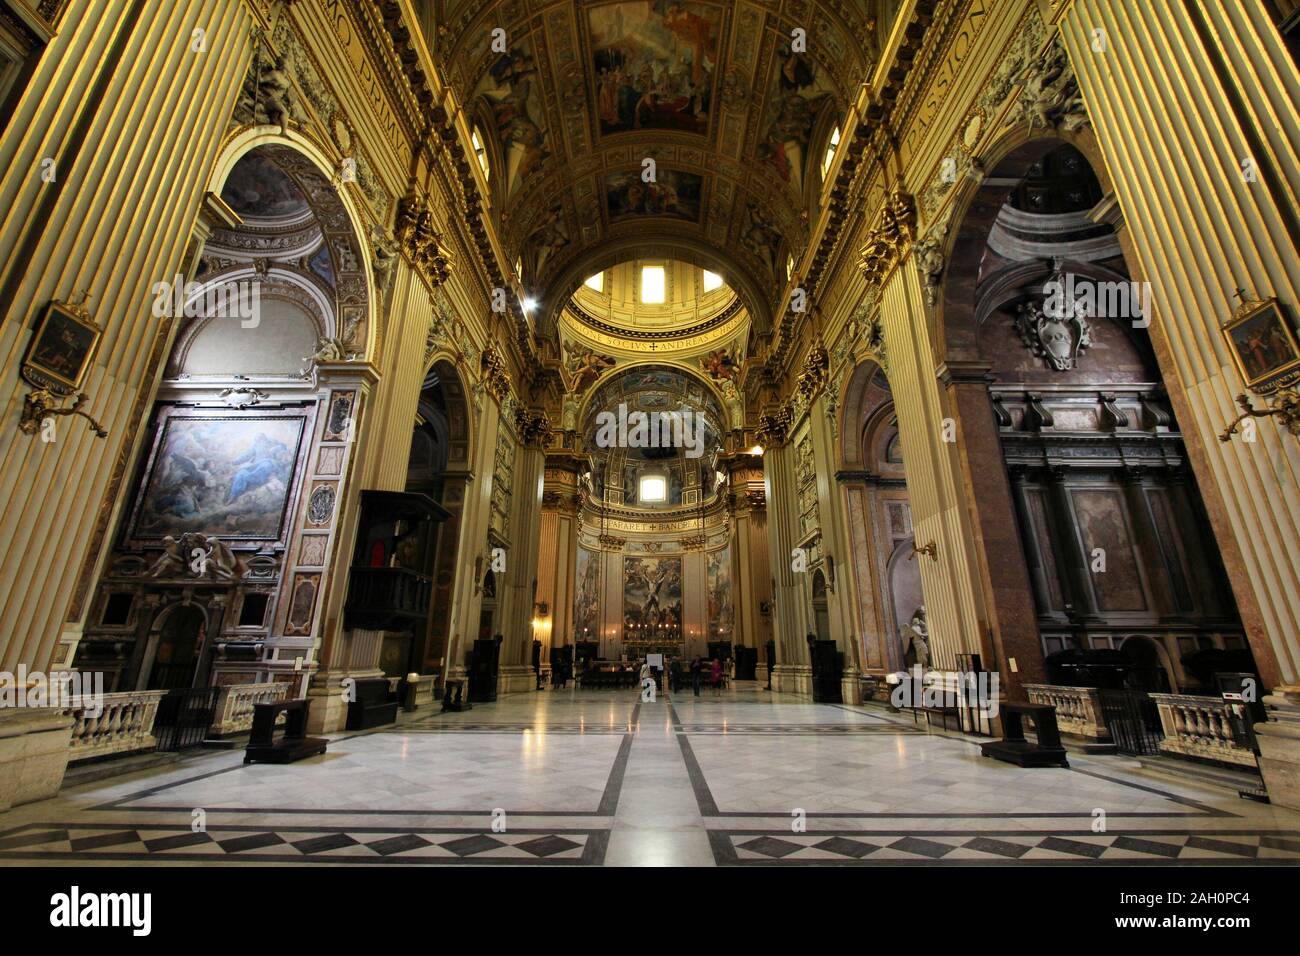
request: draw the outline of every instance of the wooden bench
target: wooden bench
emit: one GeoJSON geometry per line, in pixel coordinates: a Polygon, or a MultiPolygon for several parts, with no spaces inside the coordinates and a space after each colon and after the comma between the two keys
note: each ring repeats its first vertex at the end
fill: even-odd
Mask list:
{"type": "Polygon", "coordinates": [[[1003,720],[1003,739],[980,745],[982,755],[1016,764],[1022,767],[1069,766],[1065,750],[1061,742],[1054,706],[1049,704],[1015,703],[1003,702],[1000,707],[1003,720]],[[1023,725],[1025,717],[1032,719],[1036,730],[1037,743],[1027,742],[1023,725]]]}
{"type": "Polygon", "coordinates": [[[355,699],[348,703],[346,730],[363,730],[396,722],[399,704],[392,693],[387,679],[381,678],[356,680],[353,685],[355,699]]]}
{"type": "Polygon", "coordinates": [[[327,739],[305,735],[310,703],[308,698],[253,704],[253,719],[249,742],[246,748],[244,763],[263,762],[280,764],[293,762],[310,756],[326,753],[327,739]],[[276,721],[282,712],[285,716],[283,734],[276,738],[276,721]]]}

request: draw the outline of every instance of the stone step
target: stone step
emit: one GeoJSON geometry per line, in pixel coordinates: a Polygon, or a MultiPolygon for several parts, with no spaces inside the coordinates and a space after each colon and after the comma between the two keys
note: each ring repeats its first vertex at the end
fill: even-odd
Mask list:
{"type": "Polygon", "coordinates": [[[1198,782],[1237,792],[1243,790],[1256,790],[1264,785],[1258,772],[1243,769],[1236,769],[1167,757],[1143,756],[1137,758],[1138,764],[1145,769],[1172,777],[1184,779],[1190,778],[1198,782]]]}
{"type": "Polygon", "coordinates": [[[62,789],[66,789],[87,783],[158,767],[177,761],[181,758],[181,754],[166,752],[145,752],[69,765],[63,779],[62,789]]]}

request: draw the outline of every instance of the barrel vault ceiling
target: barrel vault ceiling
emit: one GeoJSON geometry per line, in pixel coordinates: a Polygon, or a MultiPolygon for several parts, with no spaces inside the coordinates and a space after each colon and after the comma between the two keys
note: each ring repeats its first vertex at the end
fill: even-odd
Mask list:
{"type": "Polygon", "coordinates": [[[820,181],[820,156],[872,65],[896,0],[725,0],[714,2],[640,0],[447,0],[436,9],[435,54],[480,138],[492,171],[489,183],[500,237],[526,285],[542,303],[542,326],[553,325],[556,307],[590,273],[631,257],[670,256],[722,272],[759,320],[779,296],[788,257],[802,253],[820,181]],[[795,28],[806,31],[806,52],[791,49],[795,28]],[[654,159],[656,182],[642,182],[645,159],[654,159]]]}

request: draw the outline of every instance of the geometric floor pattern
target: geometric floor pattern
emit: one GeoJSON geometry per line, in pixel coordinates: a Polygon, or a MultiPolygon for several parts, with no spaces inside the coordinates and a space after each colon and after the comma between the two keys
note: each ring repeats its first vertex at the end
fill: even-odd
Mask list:
{"type": "Polygon", "coordinates": [[[585,831],[518,830],[498,835],[474,829],[402,830],[305,827],[293,829],[218,826],[200,832],[163,826],[120,826],[83,825],[69,829],[53,829],[43,826],[25,828],[0,839],[0,851],[43,863],[76,861],[148,862],[162,859],[187,862],[309,863],[318,862],[361,864],[395,861],[448,864],[466,861],[477,863],[591,862],[584,856],[604,842],[585,831]]]}
{"type": "Polygon", "coordinates": [[[326,754],[286,766],[243,764],[241,751],[202,751],[168,765],[66,789],[54,799],[0,813],[0,866],[117,864],[310,865],[602,865],[858,866],[1073,865],[1294,865],[1300,862],[1300,813],[1240,799],[1229,790],[1153,772],[1126,757],[1071,754],[1069,768],[1024,769],[980,757],[977,739],[911,721],[877,706],[819,705],[740,683],[720,695],[687,693],[639,705],[635,691],[564,691],[512,696],[454,715],[427,708],[382,731],[332,737],[326,754]]]}
{"type": "MultiPolygon", "coordinates": [[[[1126,863],[1170,861],[1212,863],[1246,860],[1287,861],[1300,854],[1300,840],[1231,831],[1221,836],[1195,835],[1165,830],[1134,830],[1121,834],[1096,834],[1089,831],[1068,835],[1027,835],[1013,831],[998,831],[970,837],[942,833],[924,837],[886,832],[838,832],[834,834],[762,835],[754,837],[735,832],[725,833],[736,861],[782,861],[799,863],[861,861],[883,863],[942,861],[988,864],[1010,860],[1045,862],[1113,861],[1126,863]]],[[[720,853],[728,854],[727,844],[721,844],[720,853]]]]}

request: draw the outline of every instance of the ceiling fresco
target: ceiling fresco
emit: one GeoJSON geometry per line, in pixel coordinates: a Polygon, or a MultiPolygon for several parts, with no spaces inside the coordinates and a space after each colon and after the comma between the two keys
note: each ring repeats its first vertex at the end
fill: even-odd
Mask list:
{"type": "Polygon", "coordinates": [[[523,267],[523,281],[543,301],[543,324],[553,324],[555,307],[595,268],[603,268],[621,250],[652,244],[678,249],[677,257],[724,273],[752,307],[770,308],[786,278],[786,261],[802,252],[820,181],[818,157],[874,64],[895,0],[448,0],[434,4],[435,56],[487,148],[494,208],[507,253],[523,267]]]}

